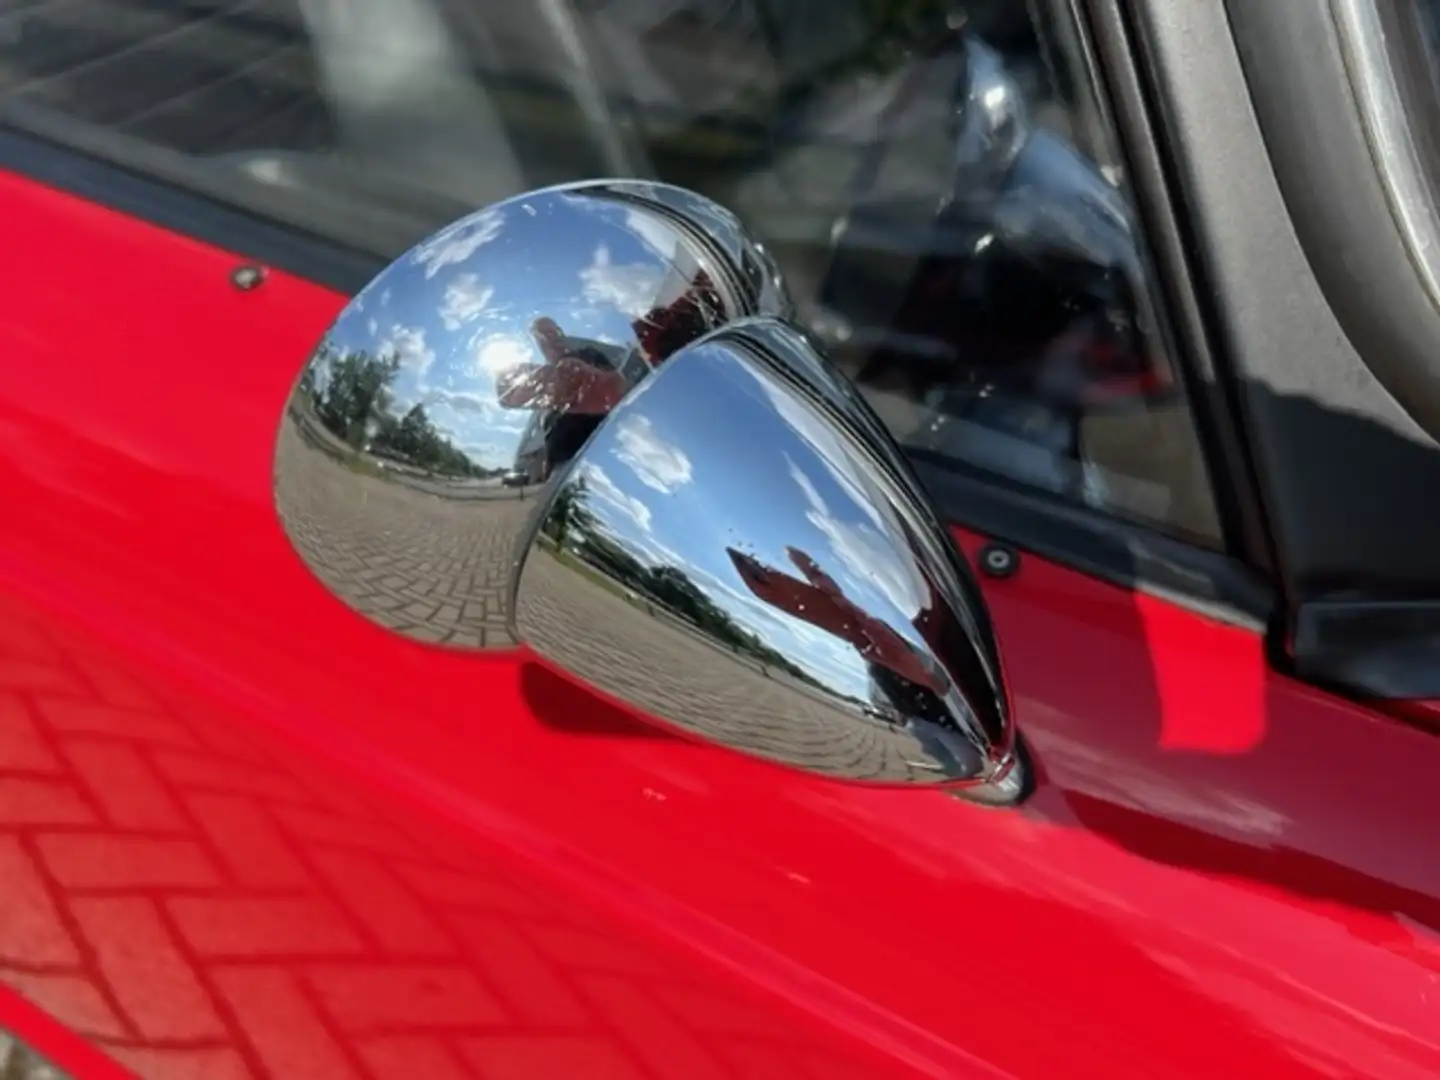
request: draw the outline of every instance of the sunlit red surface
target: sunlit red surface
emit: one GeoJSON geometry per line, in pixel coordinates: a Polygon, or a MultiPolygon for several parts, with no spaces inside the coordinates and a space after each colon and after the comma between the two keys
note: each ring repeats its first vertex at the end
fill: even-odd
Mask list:
{"type": "Polygon", "coordinates": [[[940,793],[846,787],[663,734],[515,656],[487,659],[430,650],[375,628],[328,595],[292,553],[271,511],[270,452],[290,382],[342,299],[277,273],[252,293],[230,287],[228,256],[12,177],[0,176],[0,296],[0,595],[0,1020],[82,1077],[104,1076],[111,1060],[149,1077],[647,1077],[1430,1077],[1440,1068],[1440,876],[1432,835],[1440,817],[1440,753],[1433,735],[1269,674],[1257,636],[1027,557],[1015,577],[986,584],[1040,789],[1024,810],[986,810],[940,793]]]}

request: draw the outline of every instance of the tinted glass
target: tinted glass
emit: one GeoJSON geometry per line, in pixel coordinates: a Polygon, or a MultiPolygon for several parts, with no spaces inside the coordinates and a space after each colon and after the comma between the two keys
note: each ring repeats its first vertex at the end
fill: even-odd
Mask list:
{"type": "Polygon", "coordinates": [[[763,237],[788,275],[805,319],[911,452],[960,468],[980,469],[1209,544],[1219,533],[1195,429],[1151,306],[1144,251],[1098,104],[1076,61],[1071,27],[1036,22],[1018,0],[528,0],[0,0],[0,115],[15,124],[387,256],[471,208],[537,185],[600,175],[644,175],[690,186],[732,207],[763,237]]]}

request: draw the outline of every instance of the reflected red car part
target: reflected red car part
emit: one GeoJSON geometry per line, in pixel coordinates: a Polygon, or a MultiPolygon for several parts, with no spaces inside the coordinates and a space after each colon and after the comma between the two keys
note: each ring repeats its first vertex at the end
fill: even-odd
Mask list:
{"type": "Polygon", "coordinates": [[[148,1076],[725,1077],[1430,1076],[1440,1067],[1440,870],[1422,826],[1440,816],[1439,753],[1430,734],[1274,675],[1256,635],[1026,556],[1013,577],[985,582],[1040,788],[1022,810],[989,810],[940,793],[850,788],[661,734],[515,655],[485,659],[435,652],[383,633],[330,598],[285,543],[270,502],[274,429],[295,372],[343,299],[276,273],[247,293],[228,284],[234,258],[11,176],[0,176],[0,216],[25,259],[1,259],[0,493],[0,985],[0,1021],[81,1077],[107,1075],[102,1056],[148,1076]]]}

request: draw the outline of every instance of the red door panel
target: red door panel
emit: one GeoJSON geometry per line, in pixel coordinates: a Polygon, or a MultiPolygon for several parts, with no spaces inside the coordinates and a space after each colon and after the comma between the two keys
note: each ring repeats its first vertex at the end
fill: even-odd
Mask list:
{"type": "Polygon", "coordinates": [[[850,788],[658,733],[527,662],[433,652],[372,627],[329,596],[293,555],[271,510],[270,453],[290,381],[342,299],[277,273],[252,292],[229,284],[235,258],[13,177],[0,176],[0,297],[0,596],[0,985],[0,1021],[89,1076],[95,1047],[146,1076],[371,1077],[1252,1076],[1430,1076],[1440,1065],[1440,870],[1426,838],[1440,818],[1440,751],[1431,735],[1269,674],[1258,637],[1027,557],[1015,577],[986,585],[1041,787],[1023,810],[991,810],[940,793],[850,788]]]}

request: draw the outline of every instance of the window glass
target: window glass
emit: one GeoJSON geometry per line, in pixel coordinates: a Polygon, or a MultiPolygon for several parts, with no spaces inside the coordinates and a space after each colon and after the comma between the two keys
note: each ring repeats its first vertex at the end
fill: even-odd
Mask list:
{"type": "Polygon", "coordinates": [[[389,256],[473,207],[542,184],[602,175],[643,175],[689,186],[731,207],[765,240],[788,277],[802,316],[911,452],[956,468],[981,469],[1213,545],[1219,532],[1197,435],[1152,305],[1141,240],[1098,105],[1075,60],[1071,29],[1031,17],[1040,6],[997,0],[245,0],[0,0],[0,120],[389,256]]]}

